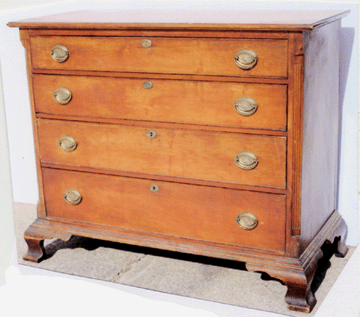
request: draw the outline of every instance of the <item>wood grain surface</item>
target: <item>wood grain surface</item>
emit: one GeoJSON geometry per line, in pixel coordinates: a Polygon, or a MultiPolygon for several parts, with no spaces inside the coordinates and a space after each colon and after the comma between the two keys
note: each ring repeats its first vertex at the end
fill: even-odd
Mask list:
{"type": "Polygon", "coordinates": [[[71,116],[128,119],[221,126],[244,128],[254,128],[286,131],[286,113],[287,89],[286,85],[253,84],[247,83],[229,83],[179,80],[166,80],[147,78],[110,78],[87,76],[33,75],[36,111],[45,114],[55,114],[71,116]],[[247,116],[240,115],[235,111],[234,104],[239,97],[249,97],[254,99],[257,104],[257,110],[253,115],[247,116]],[[71,101],[66,105],[61,105],[54,100],[53,93],[60,87],[68,88],[71,92],[71,101]],[[152,89],[145,89],[142,84],[146,81],[150,81],[153,85],[152,89]]]}
{"type": "Polygon", "coordinates": [[[73,122],[54,120],[38,119],[38,127],[41,157],[41,161],[77,166],[83,166],[152,174],[169,175],[180,177],[211,180],[271,187],[285,188],[286,142],[286,137],[265,136],[246,134],[183,130],[157,128],[156,124],[151,128],[138,126],[73,122]],[[241,151],[250,151],[257,156],[259,163],[253,170],[244,170],[235,165],[235,158],[241,151]],[[61,149],[58,144],[59,139],[64,135],[73,137],[78,144],[76,149],[72,152],[67,152],[61,149]],[[153,131],[157,134],[155,138],[150,138],[146,135],[148,131],[153,131]]]}
{"type": "Polygon", "coordinates": [[[57,69],[135,72],[148,73],[166,73],[252,77],[256,76],[269,77],[287,77],[287,40],[227,39],[204,39],[200,40],[189,38],[172,38],[114,37],[100,37],[38,36],[31,37],[32,63],[32,68],[57,69]],[[258,56],[258,62],[251,70],[244,70],[235,65],[234,58],[240,49],[252,49],[258,56]],[[69,49],[70,55],[67,61],[59,63],[51,58],[50,51],[57,44],[65,45],[69,49]],[[152,46],[145,48],[141,44],[144,39],[151,40],[152,46]]]}
{"type": "Polygon", "coordinates": [[[274,250],[284,250],[285,240],[285,196],[226,189],[203,186],[198,186],[104,175],[89,173],[43,169],[45,189],[47,216],[51,218],[58,218],[104,225],[181,237],[224,243],[249,246],[274,250]],[[242,212],[252,212],[258,219],[259,223],[253,230],[247,230],[240,228],[236,222],[237,215],[242,212]],[[66,189],[77,189],[83,197],[79,205],[70,205],[63,198],[66,189]],[[150,185],[156,185],[160,188],[158,192],[150,191],[150,185]]]}

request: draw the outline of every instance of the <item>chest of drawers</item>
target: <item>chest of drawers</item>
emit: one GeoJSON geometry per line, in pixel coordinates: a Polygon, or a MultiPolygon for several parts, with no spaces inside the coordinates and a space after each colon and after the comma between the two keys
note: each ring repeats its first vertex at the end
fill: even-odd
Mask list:
{"type": "Polygon", "coordinates": [[[319,260],[322,256],[321,246],[325,242],[337,243],[338,253],[344,255],[347,249],[343,240],[347,227],[336,209],[338,163],[340,20],[347,12],[239,12],[219,12],[216,20],[210,12],[187,12],[146,14],[142,12],[90,12],[70,13],[9,23],[20,28],[21,39],[26,50],[40,195],[37,220],[24,233],[29,249],[24,259],[37,262],[42,259],[44,252],[43,240],[51,238],[67,239],[75,235],[246,262],[247,270],[264,272],[283,281],[288,287],[286,301],[290,309],[309,312],[316,302],[310,287],[319,260]]]}

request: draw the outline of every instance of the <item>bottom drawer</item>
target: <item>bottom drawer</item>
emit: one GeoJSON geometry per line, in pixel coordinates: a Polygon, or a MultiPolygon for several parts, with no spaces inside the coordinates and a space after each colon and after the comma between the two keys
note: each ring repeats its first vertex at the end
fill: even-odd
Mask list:
{"type": "MultiPolygon", "coordinates": [[[[43,168],[43,177],[45,201],[47,217],[70,220],[116,227],[133,230],[151,232],[164,235],[222,243],[284,251],[285,247],[285,195],[280,195],[204,186],[192,185],[97,174],[43,168]],[[245,212],[255,215],[258,221],[255,229],[244,229],[237,223],[238,215],[245,212]],[[68,189],[76,190],[81,196],[80,203],[76,193],[72,196],[68,189]]],[[[252,219],[245,216],[240,224],[252,224],[252,219]]]]}

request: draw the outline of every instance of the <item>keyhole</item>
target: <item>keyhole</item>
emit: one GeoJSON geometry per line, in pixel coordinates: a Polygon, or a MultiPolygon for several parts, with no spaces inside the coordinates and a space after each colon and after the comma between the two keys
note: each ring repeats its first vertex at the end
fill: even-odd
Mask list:
{"type": "Polygon", "coordinates": [[[150,191],[154,192],[158,192],[159,191],[159,187],[155,185],[151,185],[150,187],[150,191]]]}
{"type": "Polygon", "coordinates": [[[148,137],[151,138],[155,138],[157,134],[156,133],[155,131],[148,131],[147,134],[148,137]]]}

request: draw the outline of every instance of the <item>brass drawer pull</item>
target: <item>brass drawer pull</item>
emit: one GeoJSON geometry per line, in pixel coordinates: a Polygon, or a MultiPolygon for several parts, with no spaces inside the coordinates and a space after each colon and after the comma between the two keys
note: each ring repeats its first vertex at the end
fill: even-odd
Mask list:
{"type": "Polygon", "coordinates": [[[258,223],[258,219],[257,218],[254,214],[247,212],[243,212],[238,215],[236,219],[236,223],[243,229],[247,230],[251,230],[255,228],[256,227],[258,223]]]}
{"type": "Polygon", "coordinates": [[[157,135],[155,131],[151,131],[151,130],[147,132],[146,135],[150,138],[155,138],[157,135]]]}
{"type": "Polygon", "coordinates": [[[141,44],[144,48],[146,48],[151,47],[152,43],[151,40],[146,39],[142,41],[141,44]]]}
{"type": "Polygon", "coordinates": [[[53,95],[54,100],[58,103],[64,105],[70,102],[72,95],[69,89],[68,89],[64,87],[59,87],[61,88],[56,89],[53,95]]]}
{"type": "Polygon", "coordinates": [[[238,51],[234,59],[236,65],[242,69],[247,70],[253,68],[256,64],[258,60],[258,58],[257,54],[253,51],[249,49],[243,49],[239,51],[238,51]]]}
{"type": "Polygon", "coordinates": [[[159,191],[159,187],[156,185],[151,185],[150,187],[150,191],[154,192],[158,192],[159,191]]]}
{"type": "Polygon", "coordinates": [[[56,44],[52,49],[50,53],[51,57],[56,61],[60,63],[63,62],[65,62],[69,57],[70,53],[67,47],[63,45],[60,44],[56,44]]]}
{"type": "Polygon", "coordinates": [[[147,89],[149,89],[153,87],[153,85],[151,81],[147,81],[143,82],[143,87],[147,89]]]}
{"type": "Polygon", "coordinates": [[[81,195],[77,190],[73,189],[69,189],[65,191],[64,198],[66,202],[72,205],[76,205],[80,203],[82,199],[81,195]]]}
{"type": "Polygon", "coordinates": [[[77,146],[77,143],[75,139],[69,136],[62,136],[59,140],[58,144],[64,151],[71,152],[75,150],[77,146]]]}
{"type": "Polygon", "coordinates": [[[257,109],[257,105],[256,101],[252,98],[243,96],[235,101],[234,107],[235,109],[240,115],[245,116],[249,116],[255,113],[257,109]]]}
{"type": "Polygon", "coordinates": [[[249,170],[253,169],[257,166],[258,162],[258,160],[256,156],[252,153],[247,151],[243,151],[239,153],[235,159],[235,162],[237,166],[244,170],[249,170]]]}

